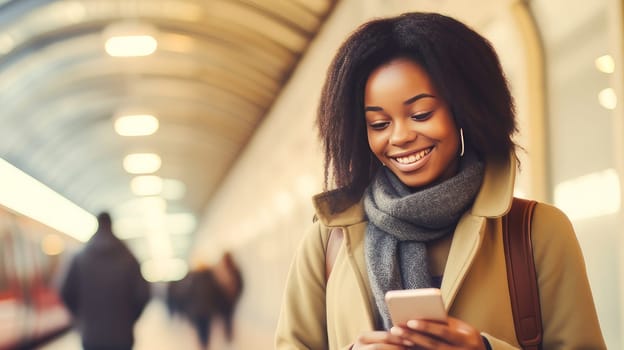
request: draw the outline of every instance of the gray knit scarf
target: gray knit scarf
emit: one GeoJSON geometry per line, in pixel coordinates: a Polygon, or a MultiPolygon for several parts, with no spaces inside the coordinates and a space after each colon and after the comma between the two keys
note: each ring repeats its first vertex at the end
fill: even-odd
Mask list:
{"type": "Polygon", "coordinates": [[[414,192],[400,181],[391,171],[384,167],[376,175],[364,194],[364,208],[369,221],[365,238],[365,255],[369,279],[377,308],[381,317],[377,324],[388,330],[392,325],[384,299],[384,295],[388,290],[422,288],[431,287],[431,277],[428,266],[426,243],[440,238],[453,232],[459,219],[472,203],[481,185],[484,167],[474,154],[467,154],[461,159],[459,172],[453,177],[433,186],[414,192]]]}

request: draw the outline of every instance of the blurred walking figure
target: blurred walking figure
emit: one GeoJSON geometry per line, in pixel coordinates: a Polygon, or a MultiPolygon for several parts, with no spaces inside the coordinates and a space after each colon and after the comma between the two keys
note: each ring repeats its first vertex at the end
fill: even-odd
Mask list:
{"type": "Polygon", "coordinates": [[[63,300],[75,318],[75,325],[81,336],[84,350],[131,350],[134,343],[133,327],[150,297],[149,283],[141,276],[139,263],[126,246],[112,233],[112,223],[110,215],[105,212],[98,215],[98,230],[82,250],[74,257],[62,286],[61,293],[63,300]]]}
{"type": "Polygon", "coordinates": [[[233,336],[233,316],[237,302],[242,292],[243,283],[241,274],[230,253],[226,252],[215,266],[201,265],[189,272],[182,280],[170,282],[167,289],[166,303],[171,316],[180,316],[188,319],[196,331],[203,350],[210,346],[211,327],[215,318],[220,318],[223,322],[226,341],[231,341],[233,336]]]}
{"type": "Polygon", "coordinates": [[[189,273],[190,278],[190,282],[188,286],[187,299],[183,306],[186,310],[184,312],[195,328],[201,344],[202,349],[207,349],[210,341],[210,337],[212,320],[219,312],[220,305],[223,299],[222,292],[216,280],[212,269],[202,267],[189,273]]]}
{"type": "Polygon", "coordinates": [[[231,341],[233,336],[233,315],[238,301],[242,292],[243,284],[242,276],[230,252],[226,252],[215,267],[214,272],[215,277],[221,291],[222,300],[219,303],[219,313],[224,322],[226,336],[227,340],[231,341]]]}

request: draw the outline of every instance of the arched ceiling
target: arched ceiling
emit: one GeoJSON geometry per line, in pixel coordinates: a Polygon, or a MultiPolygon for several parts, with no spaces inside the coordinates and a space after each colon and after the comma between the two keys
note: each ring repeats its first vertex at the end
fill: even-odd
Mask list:
{"type": "Polygon", "coordinates": [[[136,152],[152,152],[160,155],[163,164],[156,174],[163,178],[182,181],[187,190],[183,198],[167,202],[167,212],[189,212],[198,218],[213,192],[261,121],[308,45],[333,7],[333,0],[0,0],[0,99],[2,127],[0,131],[0,156],[92,213],[107,210],[120,215],[123,204],[137,197],[129,188],[133,176],[123,169],[122,160],[128,154],[136,152]],[[121,22],[138,23],[152,27],[159,46],[154,54],[142,57],[110,57],[104,49],[105,35],[113,25],[121,22]],[[161,125],[154,135],[136,137],[118,136],[113,127],[114,118],[127,109],[156,115],[161,125]]]}

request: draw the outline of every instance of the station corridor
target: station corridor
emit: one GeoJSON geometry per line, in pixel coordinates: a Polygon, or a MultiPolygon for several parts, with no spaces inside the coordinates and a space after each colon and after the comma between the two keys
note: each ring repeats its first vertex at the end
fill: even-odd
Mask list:
{"type": "MultiPolygon", "coordinates": [[[[324,173],[323,143],[319,139],[317,115],[327,72],[339,47],[350,33],[371,18],[395,16],[407,12],[436,12],[459,19],[487,39],[498,55],[513,96],[518,132],[513,139],[521,148],[513,195],[558,207],[570,220],[583,256],[599,323],[608,349],[624,349],[624,59],[624,0],[63,0],[0,0],[0,281],[0,350],[82,350],[79,332],[70,328],[71,318],[59,287],[66,267],[98,231],[98,214],[110,212],[113,232],[139,262],[141,275],[150,285],[152,295],[134,328],[134,350],[212,350],[273,349],[289,270],[308,229],[318,217],[312,197],[335,185],[324,173]],[[218,300],[200,288],[160,289],[178,284],[199,271],[214,270],[225,255],[230,255],[242,279],[228,314],[213,318],[207,347],[202,349],[196,329],[185,319],[168,313],[176,307],[202,323],[206,307],[188,304],[218,300]],[[228,342],[222,317],[233,319],[233,338],[228,342]]],[[[112,267],[100,259],[94,264],[106,273],[85,275],[104,286],[92,290],[120,292],[103,278],[112,267]]],[[[116,301],[132,299],[103,297],[94,303],[98,322],[116,301]]],[[[109,346],[114,342],[102,326],[95,328],[109,346]]],[[[130,335],[128,326],[113,334],[130,335]]],[[[144,289],[125,282],[128,290],[144,289]]],[[[576,312],[578,308],[564,307],[556,309],[576,312]]],[[[467,61],[459,54],[446,56],[467,61]]],[[[225,303],[215,301],[221,312],[225,303]]]]}

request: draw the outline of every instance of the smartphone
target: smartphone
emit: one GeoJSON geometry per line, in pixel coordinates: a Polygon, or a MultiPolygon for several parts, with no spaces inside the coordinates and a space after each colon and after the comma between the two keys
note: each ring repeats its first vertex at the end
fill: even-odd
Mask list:
{"type": "Polygon", "coordinates": [[[440,290],[436,288],[422,288],[420,289],[392,290],[387,292],[385,296],[386,303],[388,307],[390,315],[394,325],[404,325],[410,320],[423,319],[446,322],[447,314],[441,296],[440,290]]]}

